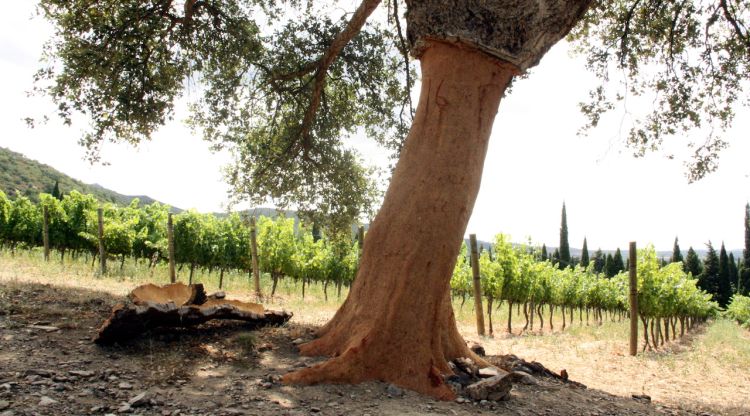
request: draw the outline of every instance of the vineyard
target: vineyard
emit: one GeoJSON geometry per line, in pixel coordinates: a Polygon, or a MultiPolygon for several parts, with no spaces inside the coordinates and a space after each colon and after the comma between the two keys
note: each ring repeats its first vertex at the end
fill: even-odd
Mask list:
{"type": "MultiPolygon", "coordinates": [[[[622,320],[628,313],[628,275],[622,272],[610,278],[594,271],[594,265],[561,268],[547,260],[542,261],[538,250],[528,246],[512,245],[508,236],[499,234],[491,249],[480,253],[478,264],[490,335],[494,333],[492,313],[504,305],[508,308],[506,331],[512,332],[512,307],[516,307],[517,315],[522,309],[525,320],[523,330],[555,330],[552,317],[558,310],[562,315],[562,331],[576,320],[600,324],[605,320],[622,320]]],[[[259,271],[270,276],[273,283],[269,295],[274,296],[279,279],[288,278],[301,285],[303,299],[306,287],[312,284],[321,284],[326,300],[331,284],[340,296],[342,288],[351,284],[357,272],[359,246],[353,239],[314,236],[312,228],[303,223],[296,227],[294,219],[259,217],[257,224],[257,252],[259,271]]],[[[74,257],[86,256],[95,265],[99,248],[97,208],[99,204],[94,197],[73,191],[60,199],[41,193],[39,205],[22,196],[11,199],[0,191],[0,242],[11,250],[41,246],[43,242],[44,218],[43,212],[47,212],[48,245],[59,253],[60,261],[64,262],[66,253],[74,257]]],[[[672,263],[662,267],[652,246],[637,252],[639,318],[643,328],[643,349],[654,349],[685,334],[695,323],[716,315],[719,308],[710,295],[699,289],[693,276],[684,272],[681,263],[672,263]]],[[[223,217],[187,211],[174,216],[174,256],[179,270],[188,269],[187,281],[193,282],[195,268],[219,272],[219,288],[227,271],[252,273],[251,226],[236,213],[223,217]]],[[[149,270],[168,259],[168,227],[169,207],[156,203],[140,207],[135,199],[129,206],[103,205],[102,245],[108,257],[116,257],[122,269],[126,259],[148,264],[149,270]]],[[[468,297],[473,297],[471,260],[465,243],[458,257],[451,281],[452,293],[462,307],[468,297]]],[[[746,298],[737,296],[730,310],[741,323],[749,321],[742,313],[748,309],[746,298]]]]}
{"type": "MultiPolygon", "coordinates": [[[[99,204],[93,195],[86,195],[73,191],[59,200],[47,194],[40,194],[40,204],[33,204],[28,198],[21,196],[11,200],[0,190],[0,243],[10,249],[39,247],[44,244],[44,211],[47,211],[48,245],[59,253],[60,261],[64,263],[66,254],[75,257],[85,256],[91,260],[93,268],[99,254],[98,219],[97,209],[99,204]]],[[[259,270],[270,275],[274,282],[270,293],[273,297],[279,279],[286,277],[302,282],[304,292],[305,284],[318,283],[323,286],[327,297],[328,285],[335,285],[340,294],[341,286],[350,284],[356,273],[359,252],[357,244],[345,239],[313,237],[312,228],[301,225],[295,232],[295,219],[260,217],[257,223],[257,237],[259,270]]],[[[187,211],[174,216],[174,256],[181,272],[185,267],[189,272],[187,279],[191,283],[196,268],[219,272],[220,285],[225,271],[252,271],[249,222],[235,212],[224,218],[192,211],[187,211]]],[[[168,227],[169,207],[158,202],[140,207],[135,199],[129,206],[122,207],[107,203],[102,206],[103,217],[102,244],[107,257],[117,257],[121,269],[127,258],[148,264],[150,270],[158,263],[168,260],[168,227]]]]}

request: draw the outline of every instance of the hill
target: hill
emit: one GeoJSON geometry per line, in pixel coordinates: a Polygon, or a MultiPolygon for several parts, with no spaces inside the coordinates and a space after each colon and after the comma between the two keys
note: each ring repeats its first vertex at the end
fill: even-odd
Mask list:
{"type": "MultiPolygon", "coordinates": [[[[40,193],[51,193],[55,183],[58,182],[59,189],[64,194],[74,190],[87,194],[93,194],[99,201],[114,203],[120,205],[127,205],[135,198],[139,199],[142,204],[149,204],[157,201],[145,195],[124,195],[96,184],[86,184],[67,175],[47,165],[28,158],[19,153],[0,147],[0,189],[11,197],[15,196],[16,191],[36,202],[40,193]]],[[[177,212],[182,210],[172,208],[177,212]]]]}

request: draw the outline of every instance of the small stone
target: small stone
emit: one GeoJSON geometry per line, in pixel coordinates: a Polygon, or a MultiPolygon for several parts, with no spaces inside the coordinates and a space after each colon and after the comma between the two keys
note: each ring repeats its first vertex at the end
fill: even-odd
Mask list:
{"type": "Polygon", "coordinates": [[[10,402],[6,400],[0,400],[0,411],[4,410],[10,407],[10,402]]]}
{"type": "Polygon", "coordinates": [[[132,389],[133,387],[130,383],[126,382],[121,382],[118,384],[118,388],[128,390],[132,389]]]}
{"type": "Polygon", "coordinates": [[[149,404],[149,399],[146,391],[141,393],[131,398],[128,402],[128,404],[132,407],[137,407],[144,406],[148,404],[149,404]]]}
{"type": "Polygon", "coordinates": [[[264,343],[257,347],[257,351],[259,352],[263,352],[272,350],[273,349],[273,345],[269,343],[264,343]]]}
{"type": "Polygon", "coordinates": [[[42,396],[38,404],[38,406],[47,406],[52,405],[58,403],[57,401],[47,396],[42,396]]]}
{"type": "Polygon", "coordinates": [[[387,394],[394,397],[399,397],[403,395],[404,391],[400,388],[393,384],[389,384],[386,389],[387,394]]]}
{"type": "Polygon", "coordinates": [[[83,370],[72,370],[67,373],[70,375],[81,377],[91,377],[95,375],[95,371],[83,370]]]}
{"type": "Polygon", "coordinates": [[[633,393],[632,398],[638,401],[649,402],[651,402],[651,397],[648,395],[643,394],[639,395],[634,394],[633,393]]]}
{"type": "Polygon", "coordinates": [[[42,325],[29,325],[28,328],[40,330],[47,332],[53,332],[58,331],[61,329],[59,328],[54,326],[42,325]]]}
{"type": "Polygon", "coordinates": [[[118,409],[118,413],[127,413],[132,411],[132,410],[131,406],[127,403],[123,403],[118,409]]]}
{"type": "Polygon", "coordinates": [[[301,338],[297,338],[292,341],[292,343],[295,345],[299,345],[305,342],[305,340],[301,338]]]}
{"type": "Polygon", "coordinates": [[[98,413],[104,410],[105,408],[104,406],[98,405],[90,408],[89,411],[91,413],[98,413]]]}
{"type": "Polygon", "coordinates": [[[497,369],[493,367],[486,367],[484,368],[479,369],[478,374],[480,378],[488,378],[500,375],[497,369]]]}
{"type": "Polygon", "coordinates": [[[226,293],[223,291],[218,291],[211,295],[214,298],[218,299],[222,299],[226,298],[226,293]]]}
{"type": "Polygon", "coordinates": [[[484,347],[481,344],[474,342],[469,347],[471,351],[480,356],[485,356],[486,354],[484,347]]]}
{"type": "Polygon", "coordinates": [[[311,407],[310,410],[311,412],[316,413],[320,412],[321,410],[320,408],[316,407],[311,407]]]}
{"type": "Polygon", "coordinates": [[[502,376],[497,376],[485,379],[476,383],[469,385],[465,390],[469,397],[475,400],[487,400],[498,401],[507,396],[512,388],[512,378],[509,374],[502,376]]]}
{"type": "Polygon", "coordinates": [[[15,413],[11,410],[7,410],[0,413],[0,416],[15,416],[15,413]]]}
{"type": "Polygon", "coordinates": [[[480,403],[481,406],[485,406],[489,405],[489,401],[487,400],[481,400],[480,403]]]}
{"type": "Polygon", "coordinates": [[[527,373],[518,371],[516,371],[511,374],[516,377],[519,382],[526,385],[538,385],[539,383],[537,379],[533,376],[527,373]]]}
{"type": "Polygon", "coordinates": [[[36,376],[41,377],[45,377],[49,378],[50,377],[54,374],[51,370],[41,369],[27,369],[25,373],[26,375],[31,377],[36,376]]]}
{"type": "Polygon", "coordinates": [[[462,397],[459,397],[455,399],[455,402],[461,404],[465,403],[467,401],[466,399],[462,397]]]}

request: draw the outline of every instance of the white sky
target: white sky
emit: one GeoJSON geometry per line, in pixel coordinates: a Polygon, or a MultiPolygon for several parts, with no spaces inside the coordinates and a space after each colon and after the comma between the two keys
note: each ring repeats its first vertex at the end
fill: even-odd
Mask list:
{"type": "MultiPolygon", "coordinates": [[[[512,94],[501,103],[488,153],[480,192],[467,232],[489,241],[498,232],[510,233],[517,242],[531,237],[534,242],[558,246],[561,204],[566,201],[571,246],[580,247],[586,235],[590,250],[626,248],[629,241],[637,241],[640,247],[652,242],[659,250],[670,250],[675,236],[679,236],[681,248],[702,248],[709,239],[718,247],[723,240],[729,249],[742,249],[744,206],[750,198],[750,144],[746,138],[750,123],[747,109],[738,114],[733,129],[724,135],[731,145],[722,155],[719,171],[697,183],[688,185],[681,162],[668,160],[659,153],[635,160],[626,148],[620,126],[623,112],[616,113],[588,137],[578,137],[575,132],[584,123],[576,104],[585,98],[592,79],[586,72],[581,61],[568,56],[566,44],[556,46],[526,80],[517,83],[512,94]]],[[[83,126],[63,127],[54,116],[54,107],[44,98],[27,98],[43,44],[51,32],[49,25],[37,18],[32,19],[34,2],[10,2],[0,16],[0,136],[0,145],[46,164],[87,183],[96,183],[124,194],[143,194],[184,209],[194,207],[201,211],[223,211],[228,187],[222,181],[221,167],[229,161],[228,154],[210,154],[207,145],[180,122],[185,116],[184,108],[179,108],[175,120],[157,133],[152,141],[136,149],[123,145],[106,145],[102,153],[109,166],[91,166],[82,160],[84,151],[76,144],[83,126]],[[50,114],[50,123],[33,129],[27,128],[22,118],[50,114]]],[[[382,163],[385,159],[373,144],[357,143],[367,160],[382,163]]]]}

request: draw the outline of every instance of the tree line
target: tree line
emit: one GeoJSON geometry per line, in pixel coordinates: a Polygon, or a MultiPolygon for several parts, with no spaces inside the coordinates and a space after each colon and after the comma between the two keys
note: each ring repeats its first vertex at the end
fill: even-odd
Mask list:
{"type": "MultiPolygon", "coordinates": [[[[167,225],[169,206],[155,202],[141,207],[135,198],[128,206],[119,206],[110,203],[100,204],[93,195],[72,191],[66,195],[39,194],[39,203],[34,203],[27,197],[19,194],[11,199],[0,189],[0,244],[13,252],[18,248],[30,248],[43,246],[44,214],[46,210],[49,247],[58,252],[63,263],[68,252],[72,257],[90,256],[93,265],[98,255],[99,243],[97,209],[101,206],[103,213],[102,241],[107,256],[118,259],[122,268],[126,258],[148,263],[149,268],[168,260],[168,236],[167,225]]],[[[270,275],[273,281],[271,295],[275,293],[279,279],[289,277],[302,282],[304,295],[304,286],[315,281],[323,285],[326,298],[329,284],[336,285],[340,294],[341,286],[350,284],[356,274],[359,252],[357,243],[343,233],[325,233],[303,223],[295,230],[295,219],[281,216],[274,218],[262,216],[257,220],[257,237],[259,270],[270,275]]],[[[250,241],[250,226],[237,212],[224,217],[189,210],[174,216],[174,236],[175,260],[181,269],[187,266],[191,283],[196,268],[219,272],[220,285],[227,270],[252,272],[250,241]]]]}

